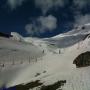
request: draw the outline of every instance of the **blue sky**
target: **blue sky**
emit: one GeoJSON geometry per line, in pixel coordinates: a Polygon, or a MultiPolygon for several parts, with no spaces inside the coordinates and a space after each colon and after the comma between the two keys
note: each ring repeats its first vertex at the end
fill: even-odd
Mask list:
{"type": "Polygon", "coordinates": [[[8,33],[13,32],[17,32],[24,36],[28,36],[43,37],[50,37],[61,33],[66,32],[70,30],[76,25],[87,23],[90,21],[90,15],[90,0],[0,0],[0,31],[3,32],[8,33]]]}

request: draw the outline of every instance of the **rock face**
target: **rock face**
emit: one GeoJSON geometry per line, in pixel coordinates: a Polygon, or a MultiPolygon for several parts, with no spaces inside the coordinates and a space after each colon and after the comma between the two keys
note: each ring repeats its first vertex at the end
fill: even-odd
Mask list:
{"type": "Polygon", "coordinates": [[[0,32],[0,37],[3,37],[8,38],[13,36],[8,34],[7,34],[0,32]]]}
{"type": "Polygon", "coordinates": [[[77,68],[90,66],[90,52],[88,50],[87,52],[80,54],[73,62],[74,65],[75,63],[77,68]]]}
{"type": "MultiPolygon", "coordinates": [[[[6,89],[8,90],[33,90],[35,87],[36,89],[35,90],[58,90],[56,89],[61,90],[63,89],[57,89],[63,87],[64,85],[65,83],[66,85],[66,80],[62,80],[58,81],[53,84],[45,86],[46,85],[42,85],[44,84],[39,81],[40,80],[35,80],[37,81],[31,82],[27,84],[15,85],[17,86],[6,89]]],[[[4,90],[6,90],[5,88],[4,90]]],[[[2,88],[2,90],[3,90],[3,89],[2,88]]]]}

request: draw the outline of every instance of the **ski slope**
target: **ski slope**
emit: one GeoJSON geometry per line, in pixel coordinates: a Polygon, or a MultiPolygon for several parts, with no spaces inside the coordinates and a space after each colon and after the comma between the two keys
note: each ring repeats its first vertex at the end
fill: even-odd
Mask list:
{"type": "Polygon", "coordinates": [[[39,59],[43,56],[42,49],[40,49],[36,46],[32,44],[24,42],[19,42],[19,41],[6,38],[0,37],[0,83],[3,83],[4,80],[4,83],[8,81],[10,77],[11,80],[11,76],[12,78],[14,74],[15,76],[18,71],[19,71],[19,67],[21,69],[22,66],[23,68],[26,64],[27,67],[28,63],[30,65],[32,63],[37,62],[37,59],[39,59]],[[10,69],[11,71],[10,71],[11,73],[7,73],[9,72],[10,69]],[[13,71],[13,73],[11,72],[12,70],[13,71]],[[16,69],[18,70],[15,70],[16,69]]]}
{"type": "Polygon", "coordinates": [[[66,80],[67,83],[62,87],[62,90],[73,90],[73,87],[76,90],[89,90],[89,88],[90,80],[88,80],[90,76],[89,75],[90,71],[89,73],[89,67],[78,69],[76,67],[73,63],[73,61],[80,53],[85,52],[90,49],[87,44],[87,47],[86,44],[87,42],[89,45],[87,38],[79,48],[78,50],[78,44],[76,44],[73,46],[66,49],[60,54],[54,54],[53,52],[49,53],[42,58],[42,60],[41,60],[32,66],[28,66],[24,71],[26,72],[22,72],[20,76],[19,74],[15,79],[16,80],[11,81],[7,86],[12,86],[17,85],[23,82],[24,83],[32,81],[39,80],[45,84],[43,85],[50,85],[58,81],[59,80],[66,80]],[[40,73],[40,75],[36,77],[34,76],[38,73],[40,73]],[[44,73],[42,72],[46,71],[46,73],[44,73]],[[33,72],[32,70],[33,68],[33,72]]]}
{"type": "MultiPolygon", "coordinates": [[[[90,47],[89,28],[88,29],[87,31],[87,28],[85,33],[85,29],[82,34],[82,29],[77,30],[77,32],[74,30],[71,31],[51,38],[44,39],[40,39],[28,37],[23,39],[25,41],[20,41],[9,39],[4,38],[0,37],[0,57],[0,62],[5,64],[5,66],[3,67],[1,67],[0,78],[0,86],[6,85],[4,86],[9,87],[10,87],[21,84],[25,84],[33,81],[40,80],[43,84],[44,85],[52,85],[52,84],[61,80],[66,80],[66,84],[63,86],[57,89],[58,90],[89,90],[90,88],[90,67],[76,68],[76,67],[73,63],[74,59],[83,52],[90,51],[90,47]]],[[[41,87],[36,87],[32,89],[34,90],[38,90],[36,89],[41,87]]],[[[87,27],[89,27],[90,25],[88,24],[84,25],[87,27]]]]}

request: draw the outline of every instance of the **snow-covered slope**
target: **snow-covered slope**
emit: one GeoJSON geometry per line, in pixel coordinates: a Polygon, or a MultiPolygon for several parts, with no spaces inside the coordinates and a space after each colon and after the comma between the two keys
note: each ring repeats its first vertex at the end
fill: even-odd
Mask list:
{"type": "Polygon", "coordinates": [[[79,35],[85,34],[89,34],[90,32],[90,23],[88,23],[86,24],[75,27],[73,27],[75,28],[70,31],[66,33],[60,34],[53,37],[54,38],[59,38],[63,36],[65,37],[66,36],[79,35]]]}
{"type": "Polygon", "coordinates": [[[15,32],[11,32],[12,37],[11,38],[12,40],[23,41],[23,37],[19,34],[15,32]]]}
{"type": "MultiPolygon", "coordinates": [[[[6,64],[3,68],[3,64],[2,66],[0,74],[0,84],[1,86],[4,85],[7,87],[9,87],[21,84],[25,85],[25,83],[29,83],[33,81],[40,80],[38,81],[42,82],[42,85],[38,87],[33,87],[33,90],[38,90],[35,88],[43,88],[41,87],[51,85],[59,81],[65,80],[66,82],[62,87],[58,87],[57,90],[89,90],[90,88],[90,67],[76,68],[76,67],[73,63],[74,59],[83,52],[90,51],[90,42],[89,27],[88,30],[85,28],[87,30],[82,31],[82,29],[78,30],[73,30],[67,33],[50,38],[44,39],[29,38],[24,38],[24,42],[20,42],[4,38],[0,38],[0,43],[2,43],[0,46],[0,55],[2,55],[0,59],[1,62],[2,60],[4,64],[10,60],[10,64],[8,69],[4,68],[6,67],[6,64]],[[20,59],[20,61],[17,65],[17,60],[18,62],[20,59]],[[20,56],[22,58],[17,58],[20,56]],[[14,65],[13,63],[14,60],[14,65]],[[23,65],[22,63],[23,60],[23,65]],[[30,43],[27,43],[28,42],[30,43]],[[11,67],[13,68],[10,68],[11,67]]],[[[86,26],[90,26],[88,23],[86,26]]],[[[19,90],[18,88],[17,90],[19,90]]],[[[30,90],[32,90],[31,88],[30,90]]],[[[40,89],[42,90],[44,89],[40,89]]]]}
{"type": "MultiPolygon", "coordinates": [[[[6,85],[11,86],[19,84],[23,82],[24,83],[32,81],[41,80],[39,81],[43,82],[43,85],[51,85],[56,82],[60,80],[66,80],[66,84],[62,87],[62,90],[73,90],[73,88],[77,90],[88,90],[90,81],[88,80],[87,82],[87,79],[89,79],[89,69],[90,67],[89,67],[78,69],[76,67],[73,63],[74,59],[81,53],[83,52],[90,51],[90,48],[88,44],[90,44],[90,40],[88,39],[87,39],[84,41],[79,43],[82,43],[79,47],[78,49],[78,44],[75,44],[75,45],[64,50],[64,52],[60,54],[58,53],[59,54],[52,53],[54,52],[50,53],[48,51],[47,55],[44,56],[40,61],[33,65],[27,66],[27,68],[23,70],[25,71],[20,74],[13,80],[6,85]],[[85,83],[86,84],[88,85],[86,87],[85,83]],[[83,83],[84,85],[82,85],[83,83]],[[37,75],[38,74],[40,75],[37,75]]],[[[35,88],[34,90],[36,90],[35,88]]]]}
{"type": "Polygon", "coordinates": [[[60,48],[65,48],[73,45],[83,40],[87,37],[88,34],[90,34],[90,24],[84,24],[86,25],[77,26],[79,27],[75,28],[72,30],[66,33],[61,34],[50,38],[44,40],[48,43],[51,44],[52,44],[60,48]]]}
{"type": "Polygon", "coordinates": [[[0,37],[0,85],[4,83],[8,82],[9,79],[9,82],[12,77],[14,78],[13,75],[15,76],[21,67],[26,66],[24,65],[28,66],[26,65],[30,64],[34,62],[37,62],[37,59],[40,59],[43,55],[42,51],[44,50],[40,49],[36,46],[30,43],[22,42],[21,42],[14,40],[2,37],[0,37]],[[6,74],[7,71],[7,76],[6,74]],[[12,71],[14,72],[11,72],[12,71]]]}

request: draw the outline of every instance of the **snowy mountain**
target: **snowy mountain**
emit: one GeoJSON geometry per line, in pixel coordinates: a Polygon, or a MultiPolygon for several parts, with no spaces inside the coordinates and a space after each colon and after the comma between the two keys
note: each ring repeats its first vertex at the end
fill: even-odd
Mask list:
{"type": "Polygon", "coordinates": [[[50,38],[44,40],[48,43],[51,44],[52,44],[60,48],[65,48],[73,45],[79,42],[84,40],[88,35],[89,33],[90,35],[90,24],[86,24],[84,25],[78,26],[76,29],[76,27],[72,30],[66,33],[61,34],[50,38]]]}
{"type": "Polygon", "coordinates": [[[90,24],[86,24],[84,25],[77,27],[79,28],[74,28],[73,30],[66,33],[55,36],[50,38],[46,38],[42,39],[29,37],[22,37],[17,34],[11,34],[15,37],[23,38],[23,42],[21,39],[17,40],[11,39],[13,38],[7,39],[9,38],[0,37],[0,85],[1,87],[4,86],[8,88],[11,87],[16,86],[16,90],[61,90],[89,90],[90,88],[90,61],[89,63],[90,55],[90,29],[90,24]],[[83,56],[81,55],[84,54],[83,56]],[[88,55],[87,53],[88,51],[88,55]]]}
{"type": "Polygon", "coordinates": [[[18,33],[14,32],[11,32],[12,37],[10,37],[14,40],[21,41],[23,41],[23,37],[18,33]]]}

